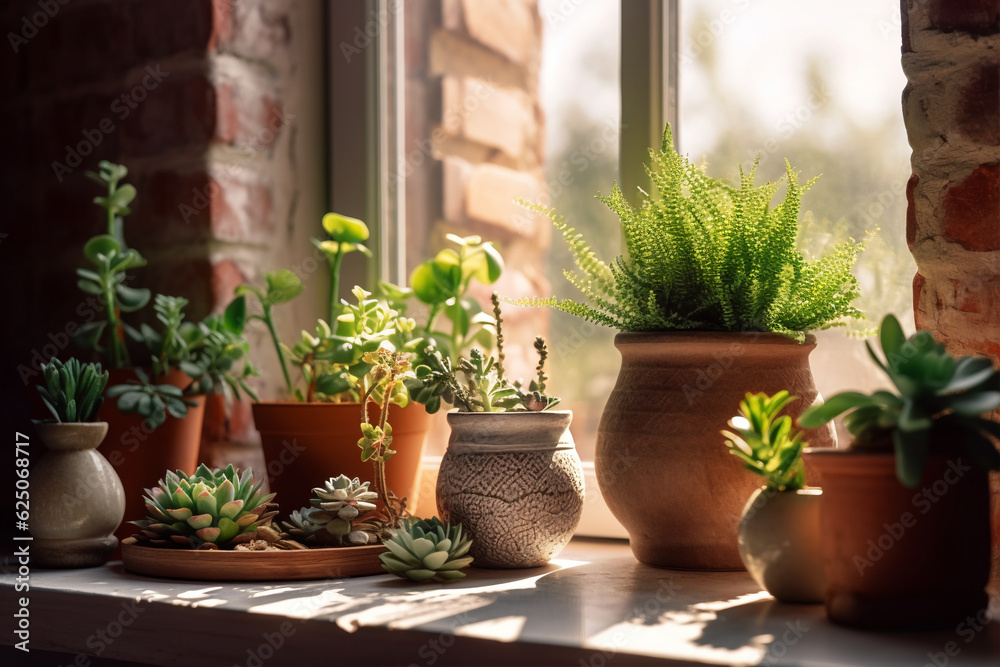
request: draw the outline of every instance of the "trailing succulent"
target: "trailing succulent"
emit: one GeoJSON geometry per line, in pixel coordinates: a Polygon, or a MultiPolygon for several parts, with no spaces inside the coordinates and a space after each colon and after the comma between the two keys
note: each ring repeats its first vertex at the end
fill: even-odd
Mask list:
{"type": "Polygon", "coordinates": [[[324,486],[313,489],[314,498],[310,500],[311,507],[293,511],[288,522],[281,523],[289,535],[303,544],[311,546],[361,546],[378,542],[382,531],[380,524],[367,522],[365,516],[375,512],[378,494],[369,490],[369,482],[360,482],[358,478],[351,478],[342,475],[325,481],[324,486]]]}
{"type": "Polygon", "coordinates": [[[540,411],[553,408],[561,399],[545,395],[548,377],[544,371],[548,353],[544,338],[536,337],[534,346],[539,359],[536,369],[536,375],[525,390],[522,380],[510,381],[504,368],[505,352],[499,298],[495,292],[492,296],[496,334],[497,357],[487,356],[478,349],[471,350],[469,356],[460,358],[456,369],[450,359],[430,346],[424,352],[423,363],[415,368],[416,382],[412,383],[411,394],[417,402],[424,404],[429,413],[437,413],[443,401],[465,412],[540,411]]]}
{"type": "Polygon", "coordinates": [[[270,523],[277,512],[269,502],[275,494],[261,494],[262,480],[255,482],[252,471],[249,467],[240,474],[231,464],[224,469],[211,470],[202,463],[191,477],[180,471],[174,472],[168,471],[157,487],[146,490],[146,519],[131,522],[141,529],[123,543],[165,547],[185,547],[201,549],[232,549],[239,546],[259,548],[261,542],[268,544],[279,541],[279,534],[270,523]]]}
{"type": "Polygon", "coordinates": [[[885,359],[880,359],[870,343],[865,341],[871,359],[888,375],[897,392],[881,390],[868,395],[856,392],[844,392],[831,397],[822,405],[812,407],[799,417],[799,424],[806,428],[815,428],[846,412],[843,425],[855,436],[851,448],[857,450],[891,450],[895,451],[897,476],[902,485],[912,488],[919,484],[927,458],[932,449],[944,443],[957,443],[982,467],[988,470],[1000,470],[1000,455],[990,438],[1000,439],[1000,424],[982,416],[1000,407],[1000,374],[989,359],[970,356],[954,357],[926,331],[919,331],[907,339],[897,319],[890,314],[882,320],[878,338],[885,359]]]}
{"type": "Polygon", "coordinates": [[[783,390],[771,396],[761,393],[747,393],[739,408],[740,414],[729,422],[734,431],[722,431],[730,452],[742,461],[746,469],[765,478],[769,489],[780,491],[792,491],[803,488],[805,483],[804,470],[801,458],[802,450],[807,444],[802,439],[802,432],[793,427],[792,419],[789,415],[778,416],[785,406],[798,399],[783,390]]]}
{"type": "Polygon", "coordinates": [[[74,357],[64,363],[53,357],[48,363],[41,365],[43,384],[36,387],[42,400],[57,421],[65,423],[94,421],[104,401],[103,394],[109,375],[108,371],[102,371],[101,364],[82,364],[74,357]]]}
{"type": "Polygon", "coordinates": [[[404,520],[398,529],[392,530],[392,536],[384,542],[389,551],[380,555],[384,569],[397,576],[415,581],[428,581],[445,582],[457,580],[466,576],[461,570],[472,562],[472,557],[466,556],[473,542],[464,536],[461,523],[454,526],[444,523],[436,517],[428,519],[404,520]]]}
{"type": "Polygon", "coordinates": [[[803,341],[806,331],[844,325],[846,318],[863,318],[863,314],[851,304],[859,294],[859,284],[850,271],[865,242],[839,244],[830,254],[808,262],[797,248],[801,197],[816,179],[801,185],[797,173],[786,163],[787,192],[781,204],[769,206],[783,181],[754,185],[759,157],[748,174],[742,170],[738,189],[708,175],[674,150],[670,126],[666,126],[660,151],[651,150],[646,171],[654,187],[639,207],[632,207],[616,183],[610,195],[599,197],[620,219],[628,252],[609,263],[600,260],[583,239],[561,217],[539,205],[521,202],[524,206],[549,217],[569,245],[579,271],[565,271],[566,278],[584,294],[585,302],[554,298],[517,300],[519,305],[550,306],[585,319],[625,331],[695,330],[763,331],[780,333],[803,341]]]}

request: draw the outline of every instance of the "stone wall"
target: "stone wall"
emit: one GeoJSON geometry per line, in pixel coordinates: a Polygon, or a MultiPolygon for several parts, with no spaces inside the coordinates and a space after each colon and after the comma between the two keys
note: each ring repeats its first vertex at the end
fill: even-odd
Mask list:
{"type": "MultiPolygon", "coordinates": [[[[908,82],[903,94],[903,112],[912,153],[912,175],[907,185],[907,240],[919,268],[913,283],[916,327],[932,331],[953,354],[986,355],[1000,363],[1000,87],[1000,4],[995,0],[901,0],[903,66],[908,82]]],[[[1000,576],[1000,476],[993,474],[994,575],[1000,576]]]]}

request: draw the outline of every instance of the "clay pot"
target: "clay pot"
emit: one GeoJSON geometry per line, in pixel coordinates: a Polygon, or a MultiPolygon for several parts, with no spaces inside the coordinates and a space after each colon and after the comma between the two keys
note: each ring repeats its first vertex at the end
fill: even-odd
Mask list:
{"type": "Polygon", "coordinates": [[[569,427],[572,417],[571,411],[547,411],[543,412],[481,413],[450,412],[447,417],[452,430],[447,451],[442,459],[437,486],[437,503],[442,520],[462,524],[474,540],[470,552],[476,566],[496,568],[525,568],[544,565],[569,542],[582,514],[584,492],[583,471],[569,427]]]}
{"type": "Polygon", "coordinates": [[[907,490],[897,481],[894,454],[862,452],[821,452],[806,450],[806,460],[819,475],[823,489],[821,512],[824,568],[828,586],[825,602],[829,618],[840,624],[870,629],[954,628],[956,623],[985,609],[988,599],[984,589],[989,578],[991,551],[988,476],[965,455],[932,455],[928,460],[920,487],[907,490]]]}
{"type": "MultiPolygon", "coordinates": [[[[374,481],[374,464],[361,461],[361,451],[357,444],[360,438],[361,406],[355,403],[260,402],[252,406],[255,425],[261,436],[270,491],[278,493],[275,499],[285,513],[309,505],[312,489],[323,485],[326,480],[341,474],[364,481],[374,481]]],[[[388,420],[392,427],[392,448],[397,452],[386,464],[387,485],[400,498],[415,499],[419,486],[420,471],[430,419],[423,406],[414,402],[403,408],[394,405],[390,406],[388,420]]],[[[368,407],[370,421],[378,419],[378,406],[372,402],[368,407]]]]}
{"type": "Polygon", "coordinates": [[[108,431],[108,424],[103,422],[88,423],[36,423],[37,432],[48,450],[31,470],[31,504],[30,531],[34,539],[30,547],[32,563],[40,567],[57,568],[98,567],[108,561],[119,542],[113,534],[121,523],[125,510],[125,494],[121,483],[113,468],[97,450],[108,431]]]}
{"type": "MultiPolygon", "coordinates": [[[[185,400],[193,401],[197,404],[189,409],[185,418],[178,420],[168,415],[164,424],[152,431],[148,428],[140,416],[123,414],[117,408],[115,399],[106,399],[97,416],[109,425],[108,434],[99,450],[112,466],[120,479],[126,495],[125,523],[115,532],[119,540],[134,534],[138,529],[126,522],[145,518],[146,512],[143,498],[145,489],[155,486],[168,470],[180,470],[192,475],[197,465],[205,401],[205,395],[185,396],[185,400]]],[[[191,378],[175,370],[166,376],[152,379],[155,384],[169,384],[183,389],[190,384],[191,378]]],[[[117,369],[110,371],[109,387],[137,378],[132,370],[117,369]]]]}
{"type": "Polygon", "coordinates": [[[765,487],[758,490],[746,504],[738,529],[738,547],[743,564],[757,583],[779,601],[789,603],[820,603],[824,599],[825,579],[823,574],[819,506],[822,490],[817,488],[809,488],[791,491],[772,491],[765,487]]]}
{"type": "MultiPolygon", "coordinates": [[[[727,450],[720,434],[748,391],[774,393],[783,389],[800,398],[787,408],[794,418],[819,399],[807,358],[816,345],[811,335],[803,345],[776,333],[672,332],[666,333],[619,333],[614,341],[622,356],[621,371],[602,415],[597,436],[595,464],[599,487],[612,513],[629,532],[632,551],[640,562],[658,567],[682,569],[730,570],[743,569],[737,546],[737,528],[746,499],[757,489],[754,479],[727,450]]],[[[832,424],[806,433],[807,440],[817,447],[835,447],[836,439],[832,424]]]]}

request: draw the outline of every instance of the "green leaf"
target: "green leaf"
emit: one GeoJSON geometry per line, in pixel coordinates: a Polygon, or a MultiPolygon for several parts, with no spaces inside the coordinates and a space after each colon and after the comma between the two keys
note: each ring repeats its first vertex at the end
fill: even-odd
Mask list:
{"type": "Polygon", "coordinates": [[[298,276],[290,270],[285,269],[273,272],[267,272],[264,274],[267,285],[267,292],[266,296],[267,300],[270,304],[278,304],[286,302],[301,294],[304,288],[298,276]]]}
{"type": "Polygon", "coordinates": [[[115,289],[117,301],[122,311],[127,312],[133,312],[138,310],[145,306],[149,301],[151,297],[151,291],[146,288],[134,288],[128,287],[123,284],[119,284],[115,289]]]}
{"type": "Polygon", "coordinates": [[[949,402],[949,407],[957,414],[965,416],[978,416],[990,412],[1000,406],[1000,391],[985,391],[954,397],[949,402]]]}
{"type": "Polygon", "coordinates": [[[882,349],[889,366],[894,370],[898,370],[899,365],[902,360],[899,356],[906,338],[899,321],[890,313],[882,321],[879,332],[879,338],[882,349]]]}
{"type": "Polygon", "coordinates": [[[120,251],[120,247],[117,241],[112,237],[108,235],[100,235],[92,238],[84,245],[84,255],[93,263],[97,264],[101,263],[100,256],[110,259],[112,256],[120,251]]]}
{"type": "Polygon", "coordinates": [[[331,373],[322,375],[316,380],[316,390],[329,396],[335,396],[351,389],[352,384],[346,373],[339,373],[335,374],[331,373]]]}
{"type": "Polygon", "coordinates": [[[863,407],[869,405],[878,405],[874,398],[858,392],[842,392],[830,398],[823,404],[808,408],[798,419],[798,426],[805,428],[816,428],[827,423],[848,409],[863,407]]]}
{"type": "Polygon", "coordinates": [[[324,229],[334,241],[345,243],[360,243],[366,241],[370,234],[368,228],[362,220],[331,212],[324,215],[322,219],[322,225],[324,229]]]}
{"type": "Polygon", "coordinates": [[[451,298],[451,294],[438,280],[434,267],[433,262],[429,260],[421,264],[411,273],[410,284],[417,298],[424,303],[432,305],[443,303],[451,298]]]}
{"type": "Polygon", "coordinates": [[[80,290],[91,295],[101,295],[103,291],[100,285],[89,280],[83,279],[79,279],[76,284],[80,290]]]}
{"type": "Polygon", "coordinates": [[[901,484],[908,488],[915,488],[923,476],[924,469],[930,446],[930,430],[904,431],[896,428],[893,432],[893,437],[897,477],[901,484]]]}
{"type": "Polygon", "coordinates": [[[223,320],[224,326],[229,332],[235,335],[240,335],[244,330],[247,319],[247,309],[245,296],[241,295],[232,300],[225,309],[223,320]]]}
{"type": "Polygon", "coordinates": [[[487,285],[495,283],[504,270],[504,260],[493,244],[488,242],[480,246],[468,256],[463,264],[464,277],[471,276],[480,282],[487,285]]]}

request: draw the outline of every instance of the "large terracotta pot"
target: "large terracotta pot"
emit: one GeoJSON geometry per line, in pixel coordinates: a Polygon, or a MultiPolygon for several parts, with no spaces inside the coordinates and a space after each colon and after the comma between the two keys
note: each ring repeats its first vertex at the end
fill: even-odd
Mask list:
{"type": "Polygon", "coordinates": [[[846,625],[870,629],[954,628],[957,623],[986,609],[988,599],[984,589],[989,579],[991,552],[988,476],[966,456],[931,455],[919,488],[905,489],[896,479],[895,458],[891,453],[806,451],[807,461],[819,475],[823,490],[821,512],[824,568],[827,581],[826,606],[830,620],[846,625]]]}
{"type": "Polygon", "coordinates": [[[536,412],[483,413],[451,412],[447,417],[452,430],[448,447],[441,464],[437,485],[437,504],[443,520],[461,524],[474,540],[470,552],[476,566],[499,568],[526,568],[544,565],[569,542],[582,514],[584,495],[583,469],[569,428],[572,417],[570,410],[536,412]]]}
{"type": "MultiPolygon", "coordinates": [[[[329,478],[342,474],[373,482],[374,468],[372,463],[361,461],[361,451],[357,444],[361,436],[360,428],[361,406],[356,403],[259,402],[253,405],[254,423],[261,436],[270,490],[277,493],[275,500],[285,513],[309,505],[312,488],[320,486],[329,478]]],[[[419,478],[430,418],[423,406],[414,402],[403,408],[390,406],[388,420],[392,427],[393,442],[391,446],[397,453],[386,463],[387,485],[400,498],[414,499],[419,488],[419,478]]],[[[369,419],[373,421],[378,417],[378,405],[369,403],[369,419]]]]}
{"type": "MultiPolygon", "coordinates": [[[[795,417],[819,399],[807,358],[815,346],[815,338],[809,335],[804,345],[774,333],[670,332],[666,333],[619,333],[614,341],[622,356],[622,367],[599,423],[595,464],[600,489],[612,513],[629,532],[632,551],[638,560],[652,566],[681,569],[734,570],[743,569],[737,546],[737,528],[744,505],[757,486],[755,480],[727,450],[720,432],[738,411],[738,405],[748,391],[773,393],[784,389],[800,398],[787,409],[795,417]]],[[[810,442],[817,447],[835,447],[836,437],[832,424],[806,433],[810,442]]]]}
{"type": "Polygon", "coordinates": [[[31,470],[31,507],[30,530],[34,540],[31,545],[32,564],[42,567],[65,568],[93,567],[105,564],[119,543],[112,533],[120,526],[125,510],[125,495],[120,481],[113,468],[97,450],[108,431],[108,424],[103,422],[88,423],[37,423],[37,432],[48,450],[31,470]]]}
{"type": "Polygon", "coordinates": [[[822,491],[818,488],[778,491],[764,487],[758,490],[746,504],[738,529],[738,545],[742,562],[756,582],[779,601],[789,603],[819,603],[823,601],[826,586],[822,566],[821,524],[819,510],[822,491]]]}
{"type": "MultiPolygon", "coordinates": [[[[184,397],[196,403],[182,420],[168,416],[164,424],[153,431],[146,427],[141,416],[123,414],[117,408],[115,399],[106,399],[98,414],[98,418],[109,423],[108,434],[99,450],[113,467],[121,480],[126,496],[125,522],[115,533],[120,541],[138,530],[126,522],[145,518],[146,512],[143,497],[145,489],[154,486],[167,470],[180,470],[192,475],[197,466],[205,399],[204,395],[184,397]]],[[[166,376],[154,379],[154,383],[169,384],[182,388],[190,384],[190,378],[178,370],[166,376]]],[[[131,370],[111,370],[108,387],[123,383],[136,377],[131,370]]]]}

